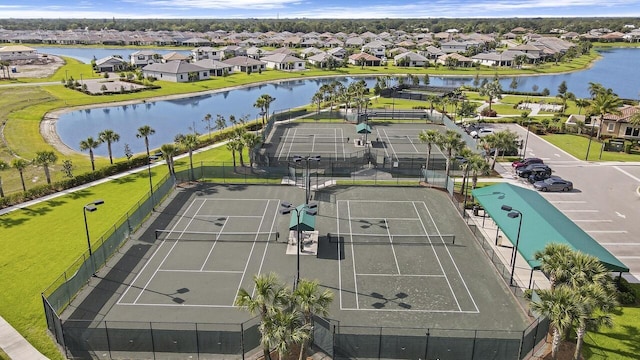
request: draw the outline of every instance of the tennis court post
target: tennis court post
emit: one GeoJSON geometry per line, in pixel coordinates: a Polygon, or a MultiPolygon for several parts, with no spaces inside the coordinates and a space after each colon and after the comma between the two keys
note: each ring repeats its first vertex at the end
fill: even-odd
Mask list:
{"type": "Polygon", "coordinates": [[[305,205],[309,205],[310,193],[310,184],[311,186],[310,177],[310,161],[315,161],[319,162],[321,159],[320,155],[311,156],[307,157],[303,157],[299,155],[295,155],[292,160],[297,163],[304,160],[306,164],[305,171],[305,205]]]}

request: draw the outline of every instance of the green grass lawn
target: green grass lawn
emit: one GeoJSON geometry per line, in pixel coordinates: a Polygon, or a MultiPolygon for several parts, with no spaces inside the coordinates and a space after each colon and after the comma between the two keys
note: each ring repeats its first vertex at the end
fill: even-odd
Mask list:
{"type": "Polygon", "coordinates": [[[614,313],[613,320],[614,325],[613,328],[602,328],[597,332],[589,332],[585,338],[585,344],[583,354],[585,359],[594,360],[614,360],[637,359],[640,353],[640,308],[636,307],[624,307],[619,311],[614,313]]]}
{"type": "MultiPolygon", "coordinates": [[[[581,160],[585,160],[589,141],[588,137],[571,134],[551,134],[549,135],[544,135],[543,139],[555,145],[581,160]]],[[[640,155],[603,151],[601,159],[600,156],[601,143],[593,139],[590,146],[588,161],[640,161],[640,155]]]]}

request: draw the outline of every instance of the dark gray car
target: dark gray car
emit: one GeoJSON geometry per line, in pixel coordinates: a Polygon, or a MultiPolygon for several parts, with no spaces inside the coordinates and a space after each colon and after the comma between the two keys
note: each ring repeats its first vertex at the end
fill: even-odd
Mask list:
{"type": "Polygon", "coordinates": [[[536,182],[532,185],[538,190],[543,191],[565,191],[565,192],[573,190],[573,185],[571,181],[568,181],[558,177],[551,177],[544,180],[536,182]]]}

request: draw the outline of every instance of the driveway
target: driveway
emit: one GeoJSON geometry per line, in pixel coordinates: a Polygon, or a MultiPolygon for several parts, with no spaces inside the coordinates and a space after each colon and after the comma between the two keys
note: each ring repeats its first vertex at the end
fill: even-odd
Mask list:
{"type": "MultiPolygon", "coordinates": [[[[552,167],[554,174],[574,182],[574,191],[566,193],[540,193],[545,198],[627,266],[631,271],[623,277],[632,282],[640,282],[640,229],[640,195],[637,190],[640,185],[640,163],[627,163],[587,162],[574,157],[532,133],[529,133],[525,157],[539,157],[552,167]]],[[[514,124],[494,125],[495,129],[506,128],[517,133],[524,139],[528,131],[514,124]]],[[[518,178],[506,170],[505,177],[518,178]]],[[[533,188],[530,184],[518,179],[525,186],[533,188]]],[[[509,165],[505,164],[505,169],[510,169],[509,165]]]]}

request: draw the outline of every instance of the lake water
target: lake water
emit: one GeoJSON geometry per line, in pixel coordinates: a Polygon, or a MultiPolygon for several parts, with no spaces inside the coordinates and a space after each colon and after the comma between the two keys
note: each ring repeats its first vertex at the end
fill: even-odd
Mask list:
{"type": "MultiPolygon", "coordinates": [[[[135,137],[138,126],[149,125],[157,131],[150,139],[151,147],[158,147],[165,143],[172,142],[175,135],[179,133],[188,133],[195,127],[201,134],[206,128],[202,120],[207,112],[213,115],[220,114],[228,118],[230,114],[239,117],[247,114],[252,119],[258,117],[258,110],[252,106],[259,96],[266,93],[277,99],[271,106],[271,110],[280,110],[309,104],[313,95],[323,83],[329,82],[334,79],[298,80],[258,86],[177,100],[150,102],[144,104],[124,106],[112,106],[107,108],[77,111],[62,115],[57,124],[58,135],[71,148],[78,150],[79,142],[105,129],[112,129],[121,136],[121,141],[113,146],[114,156],[124,156],[124,144],[128,143],[134,152],[144,152],[144,143],[135,137]]],[[[612,88],[621,98],[638,99],[640,90],[640,72],[636,70],[640,60],[640,48],[620,48],[602,51],[603,57],[590,68],[582,71],[564,74],[529,76],[518,76],[518,90],[530,92],[535,84],[541,92],[546,87],[553,96],[562,81],[566,81],[568,90],[578,97],[585,98],[589,97],[588,88],[590,82],[599,83],[608,88],[612,88]]],[[[88,63],[95,55],[97,59],[111,55],[119,55],[126,59],[137,49],[56,48],[37,47],[39,52],[72,57],[88,63]]],[[[460,86],[466,84],[471,85],[474,78],[456,77],[442,77],[430,76],[431,86],[460,86]]],[[[501,78],[502,89],[508,89],[512,81],[512,77],[501,78]]],[[[95,150],[97,155],[106,155],[106,145],[95,150]]],[[[372,78],[367,78],[368,85],[372,87],[376,80],[372,78]]],[[[353,80],[349,78],[340,78],[346,84],[353,80]]],[[[158,49],[159,53],[163,54],[171,51],[158,49]]]]}

